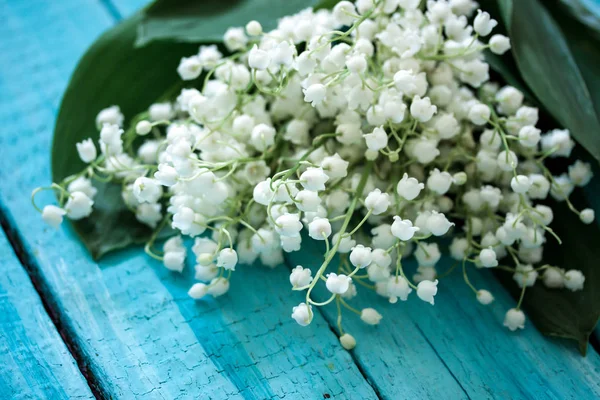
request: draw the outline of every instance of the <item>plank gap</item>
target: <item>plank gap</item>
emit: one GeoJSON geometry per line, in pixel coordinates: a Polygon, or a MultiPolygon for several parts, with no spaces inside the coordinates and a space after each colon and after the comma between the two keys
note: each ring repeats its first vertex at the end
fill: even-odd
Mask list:
{"type": "Polygon", "coordinates": [[[96,399],[105,399],[110,397],[100,388],[102,387],[98,378],[90,371],[80,348],[74,341],[70,339],[71,335],[67,330],[61,320],[60,313],[56,311],[58,308],[54,302],[46,296],[49,291],[42,279],[36,273],[36,269],[33,265],[32,257],[24,250],[23,240],[20,234],[16,229],[12,227],[4,205],[0,203],[0,225],[7,238],[10,245],[13,251],[30,280],[34,288],[41,300],[43,307],[76,363],[81,373],[85,379],[92,393],[96,399]]]}

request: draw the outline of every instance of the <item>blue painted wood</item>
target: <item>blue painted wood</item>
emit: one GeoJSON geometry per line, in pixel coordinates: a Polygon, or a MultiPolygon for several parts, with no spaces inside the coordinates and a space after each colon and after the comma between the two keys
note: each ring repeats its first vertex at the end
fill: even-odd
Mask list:
{"type": "MultiPolygon", "coordinates": [[[[103,2],[64,0],[57,4],[0,0],[4,26],[0,26],[0,35],[8,40],[0,42],[0,121],[6,132],[19,132],[19,135],[0,135],[0,202],[23,244],[51,306],[60,313],[71,340],[104,395],[122,398],[149,397],[276,398],[318,398],[327,393],[336,398],[377,398],[375,393],[362,377],[349,355],[340,349],[325,320],[318,314],[311,328],[302,328],[289,321],[290,307],[300,301],[300,296],[289,296],[286,270],[242,269],[235,275],[231,295],[217,300],[193,302],[185,295],[191,276],[174,276],[133,248],[98,264],[91,261],[70,231],[54,232],[42,226],[38,217],[24,200],[32,188],[50,181],[47,173],[49,140],[58,100],[75,61],[92,39],[113,21],[103,2]],[[19,71],[13,68],[15,61],[22,61],[19,71]]],[[[372,384],[383,398],[467,398],[501,397],[533,398],[590,397],[580,394],[598,394],[598,362],[595,353],[584,360],[560,344],[540,338],[532,328],[509,342],[499,324],[503,310],[483,311],[458,287],[447,295],[442,288],[436,308],[425,304],[386,306],[381,299],[367,299],[388,316],[382,325],[373,329],[349,318],[347,328],[360,340],[354,356],[372,384]]],[[[493,287],[504,308],[512,303],[500,287],[493,287]]],[[[332,314],[326,312],[326,319],[332,322],[332,314]]],[[[117,8],[123,0],[113,0],[117,8]]],[[[484,276],[487,284],[496,284],[484,276]]]]}
{"type": "Polygon", "coordinates": [[[28,2],[1,0],[0,53],[0,122],[4,128],[0,138],[0,202],[10,225],[22,243],[34,274],[51,308],[58,313],[77,355],[86,365],[89,376],[103,396],[115,398],[309,398],[319,398],[326,394],[336,398],[372,399],[377,397],[346,351],[342,350],[324,318],[317,316],[313,329],[301,329],[290,319],[291,308],[301,300],[289,294],[288,272],[283,268],[271,271],[249,268],[236,273],[232,294],[221,299],[195,303],[186,294],[192,278],[173,275],[146,257],[139,247],[107,258],[98,264],[92,261],[73,233],[66,229],[55,231],[46,227],[27,202],[32,188],[49,183],[49,144],[59,99],[77,59],[94,38],[114,22],[103,3],[91,0],[32,1],[28,2]]]}
{"type": "MultiPolygon", "coordinates": [[[[375,294],[358,286],[361,295],[349,303],[357,308],[374,307],[385,317],[378,327],[367,326],[355,315],[350,312],[344,314],[344,328],[357,339],[358,344],[354,352],[355,358],[369,379],[384,397],[399,398],[410,392],[409,398],[425,397],[436,398],[534,398],[538,399],[591,398],[600,396],[600,356],[591,348],[587,357],[581,357],[572,343],[544,337],[528,322],[525,331],[512,333],[502,327],[504,313],[515,305],[514,301],[488,271],[473,270],[468,274],[477,288],[490,290],[497,300],[488,307],[480,305],[464,282],[461,273],[457,272],[440,281],[435,307],[423,302],[413,293],[408,302],[389,303],[375,294]],[[447,368],[450,378],[442,372],[436,362],[447,368]]],[[[292,253],[290,263],[316,268],[320,262],[316,248],[306,248],[304,253],[292,253]]],[[[334,326],[338,313],[333,305],[324,309],[327,320],[334,326]]],[[[440,262],[440,271],[450,267],[451,260],[440,262]]],[[[321,300],[330,296],[322,290],[319,294],[321,300]]]]}
{"type": "Polygon", "coordinates": [[[43,307],[42,303],[26,273],[13,251],[4,233],[0,230],[0,305],[0,398],[21,399],[91,399],[93,396],[89,387],[56,329],[43,307]]]}

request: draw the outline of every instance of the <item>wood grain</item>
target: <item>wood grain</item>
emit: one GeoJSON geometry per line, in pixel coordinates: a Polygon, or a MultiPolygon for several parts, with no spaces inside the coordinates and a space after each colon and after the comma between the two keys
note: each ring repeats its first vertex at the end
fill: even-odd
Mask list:
{"type": "Polygon", "coordinates": [[[21,399],[93,399],[91,391],[74,360],[45,310],[25,271],[13,251],[4,233],[0,230],[0,315],[0,398],[21,399]]]}

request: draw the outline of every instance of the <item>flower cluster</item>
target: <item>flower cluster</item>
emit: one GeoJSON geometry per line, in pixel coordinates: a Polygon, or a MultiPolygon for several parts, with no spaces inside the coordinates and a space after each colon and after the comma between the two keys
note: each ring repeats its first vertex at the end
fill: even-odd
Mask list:
{"type": "MultiPolygon", "coordinates": [[[[114,180],[123,185],[122,198],[140,222],[156,230],[145,250],[171,270],[182,272],[187,254],[182,235],[194,238],[197,283],[189,290],[190,297],[219,296],[229,291],[229,278],[238,265],[259,262],[272,268],[284,263],[284,254],[300,250],[306,240],[321,242],[326,251],[319,269],[297,266],[290,273],[291,290],[306,292],[306,299],[292,310],[292,317],[301,325],[311,324],[315,307],[335,302],[340,310],[355,312],[366,324],[377,325],[382,317],[373,307],[359,310],[349,304],[360,290],[373,290],[391,302],[407,301],[413,291],[420,300],[433,304],[439,286],[436,266],[443,252],[437,238],[453,233],[448,253],[462,268],[464,279],[480,303],[489,305],[494,299],[489,291],[477,288],[468,280],[468,268],[497,268],[510,272],[523,292],[539,279],[548,287],[581,290],[585,279],[581,272],[541,264],[545,241],[558,239],[550,227],[554,211],[543,201],[549,197],[567,204],[585,224],[594,221],[593,210],[576,210],[568,199],[575,187],[587,184],[592,176],[590,165],[576,160],[563,175],[553,175],[543,162],[549,158],[569,157],[575,143],[565,129],[542,133],[537,127],[538,110],[524,104],[524,96],[518,89],[489,82],[489,67],[484,58],[484,49],[500,55],[510,49],[509,37],[491,33],[497,23],[472,0],[430,0],[423,12],[417,0],[359,0],[338,2],[332,11],[307,9],[280,20],[276,29],[266,33],[255,20],[243,28],[229,28],[223,38],[229,54],[222,54],[217,46],[202,46],[197,54],[181,59],[177,72],[188,84],[173,101],[155,104],[134,119],[127,131],[122,130],[124,117],[115,105],[98,114],[99,151],[90,138],[76,145],[81,159],[88,165],[82,172],[49,187],[59,193],[59,206],[49,205],[40,210],[45,221],[57,227],[65,216],[74,220],[90,216],[96,191],[91,180],[114,180]],[[161,252],[155,249],[156,237],[167,226],[178,234],[165,242],[161,252]],[[326,301],[316,302],[311,293],[320,282],[331,295],[326,301]],[[409,278],[402,264],[410,256],[415,258],[419,269],[409,278]]],[[[504,323],[511,331],[525,327],[520,297],[518,305],[507,312],[504,323]]],[[[343,328],[338,317],[341,344],[350,350],[357,343],[343,328]]]]}

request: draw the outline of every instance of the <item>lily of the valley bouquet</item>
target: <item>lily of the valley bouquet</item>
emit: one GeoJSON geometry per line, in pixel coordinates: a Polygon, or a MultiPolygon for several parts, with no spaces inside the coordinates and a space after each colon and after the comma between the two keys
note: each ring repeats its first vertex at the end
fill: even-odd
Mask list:
{"type": "MultiPolygon", "coordinates": [[[[321,263],[315,270],[303,265],[290,265],[290,290],[303,292],[306,298],[289,312],[299,325],[310,325],[317,307],[337,304],[338,314],[355,312],[366,324],[377,325],[383,316],[373,308],[355,309],[352,299],[371,289],[391,303],[420,300],[433,305],[444,275],[458,272],[473,291],[473,299],[486,306],[495,300],[493,294],[469,281],[473,269],[490,268],[512,277],[518,287],[515,307],[506,311],[504,326],[513,331],[524,328],[527,320],[521,306],[530,287],[549,287],[553,296],[565,296],[594,284],[578,264],[558,264],[544,257],[546,247],[559,247],[563,238],[553,223],[557,209],[570,226],[595,225],[593,209],[572,204],[571,195],[592,180],[592,163],[573,158],[575,141],[567,123],[538,123],[544,98],[525,97],[529,88],[509,85],[499,74],[492,79],[488,57],[497,61],[510,56],[511,37],[497,31],[499,22],[472,0],[385,0],[334,1],[329,8],[289,10],[289,15],[280,15],[275,29],[266,29],[249,14],[246,26],[221,27],[223,44],[206,44],[173,58],[177,65],[163,72],[173,76],[171,89],[148,99],[140,85],[121,86],[122,92],[140,88],[137,115],[124,115],[117,104],[100,110],[95,120],[99,134],[79,138],[75,147],[84,167],[46,188],[56,192],[59,202],[39,208],[46,223],[58,227],[65,218],[94,220],[97,196],[108,196],[105,186],[118,184],[121,208],[112,217],[125,213],[137,220],[124,227],[139,234],[141,224],[148,228],[145,251],[172,271],[182,272],[187,257],[195,259],[195,282],[190,282],[189,296],[196,299],[227,294],[232,273],[258,261],[265,266],[285,268],[286,255],[319,243],[321,263]],[[435,267],[442,256],[455,260],[450,272],[435,267]],[[328,291],[327,299],[316,300],[313,292],[320,285],[328,291]],[[409,273],[403,266],[414,258],[419,268],[409,273]]],[[[339,323],[340,344],[350,350],[357,342],[339,323]]],[[[593,142],[583,141],[593,155],[593,142]]],[[[112,210],[104,205],[102,220],[112,210]]]]}

